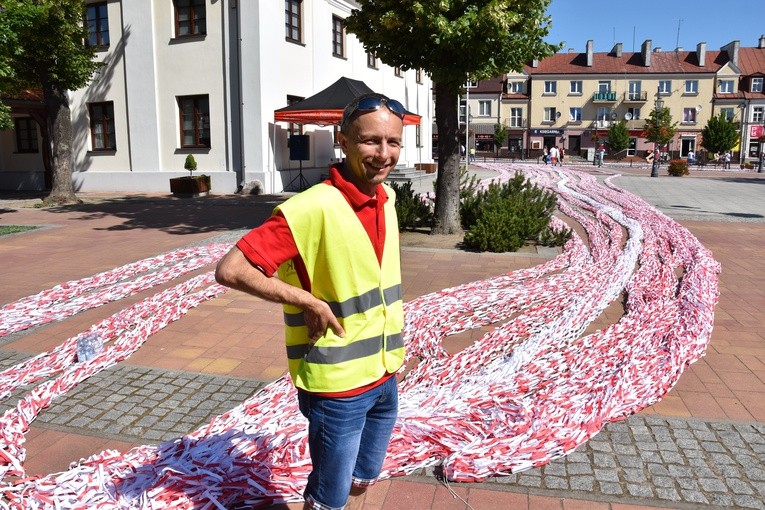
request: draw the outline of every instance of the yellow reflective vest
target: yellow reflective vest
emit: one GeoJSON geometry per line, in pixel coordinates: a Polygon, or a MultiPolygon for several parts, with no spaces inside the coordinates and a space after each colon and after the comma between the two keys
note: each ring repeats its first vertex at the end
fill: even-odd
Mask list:
{"type": "MultiPolygon", "coordinates": [[[[384,186],[389,198],[384,207],[386,231],[382,260],[380,264],[369,236],[352,208],[336,187],[321,183],[297,195],[277,207],[287,221],[307,271],[313,296],[328,303],[346,333],[344,339],[337,336],[331,328],[309,349],[307,332],[302,309],[284,304],[284,314],[287,352],[290,375],[296,387],[312,392],[339,392],[354,389],[377,381],[386,373],[393,373],[402,365],[405,352],[402,333],[404,324],[401,283],[399,242],[394,190],[384,186]]],[[[279,266],[278,276],[283,281],[297,287],[302,287],[291,260],[279,266]]]]}

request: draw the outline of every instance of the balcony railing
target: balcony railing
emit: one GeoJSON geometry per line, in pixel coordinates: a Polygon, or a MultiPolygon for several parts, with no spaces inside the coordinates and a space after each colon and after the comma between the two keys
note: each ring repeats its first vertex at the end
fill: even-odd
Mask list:
{"type": "Polygon", "coordinates": [[[593,94],[592,98],[593,102],[615,102],[617,99],[617,94],[614,92],[598,92],[593,94]]]}
{"type": "Polygon", "coordinates": [[[519,128],[526,127],[526,119],[512,118],[511,118],[509,122],[509,127],[514,128],[519,128]]]}
{"type": "Polygon", "coordinates": [[[647,91],[637,91],[635,92],[624,92],[624,102],[647,102],[647,91]]]}

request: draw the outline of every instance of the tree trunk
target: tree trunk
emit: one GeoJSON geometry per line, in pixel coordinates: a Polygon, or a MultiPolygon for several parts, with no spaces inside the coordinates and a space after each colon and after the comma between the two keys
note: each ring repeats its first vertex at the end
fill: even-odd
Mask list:
{"type": "Polygon", "coordinates": [[[52,161],[52,188],[50,194],[43,200],[46,205],[78,203],[79,201],[75,194],[72,179],[73,164],[72,147],[72,132],[71,115],[67,92],[54,86],[44,86],[44,92],[45,102],[47,107],[50,125],[52,161]]]}
{"type": "Polygon", "coordinates": [[[457,93],[442,85],[435,83],[436,109],[436,119],[438,131],[438,168],[434,225],[431,233],[436,235],[457,234],[462,233],[459,208],[460,175],[459,177],[460,159],[459,128],[457,102],[458,97],[457,93]]]}

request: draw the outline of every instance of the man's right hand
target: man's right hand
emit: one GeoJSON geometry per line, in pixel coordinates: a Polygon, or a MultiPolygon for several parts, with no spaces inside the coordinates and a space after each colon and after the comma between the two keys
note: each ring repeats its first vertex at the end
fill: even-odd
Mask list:
{"type": "Polygon", "coordinates": [[[328,328],[332,328],[336,335],[340,337],[345,337],[345,332],[327,303],[317,299],[314,304],[304,309],[304,317],[306,325],[308,329],[309,342],[312,346],[321,337],[325,335],[328,328]]]}

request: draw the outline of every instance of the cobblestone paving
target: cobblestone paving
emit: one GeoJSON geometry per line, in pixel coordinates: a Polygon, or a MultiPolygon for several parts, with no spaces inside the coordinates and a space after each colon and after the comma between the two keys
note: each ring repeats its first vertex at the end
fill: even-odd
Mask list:
{"type": "MultiPolygon", "coordinates": [[[[125,365],[118,365],[96,374],[81,383],[65,397],[54,401],[50,407],[42,411],[34,423],[43,426],[48,425],[60,430],[85,433],[143,443],[159,442],[179,437],[208,423],[210,419],[231,409],[262,388],[264,383],[250,380],[125,365]]],[[[26,359],[25,355],[0,350],[0,365],[7,367],[26,359]]],[[[0,411],[4,412],[15,404],[31,387],[18,390],[10,397],[0,403],[0,411]]]]}
{"type": "Polygon", "coordinates": [[[597,435],[576,451],[541,468],[505,477],[494,478],[493,482],[534,489],[566,490],[581,492],[581,496],[647,504],[659,504],[680,508],[744,508],[765,509],[765,424],[755,423],[712,422],[698,420],[670,419],[636,415],[624,421],[609,424],[597,435]]]}
{"type": "MultiPolygon", "coordinates": [[[[570,491],[586,498],[661,505],[676,508],[742,508],[765,509],[765,423],[713,422],[637,415],[623,421],[607,425],[601,432],[576,451],[543,467],[514,475],[494,478],[487,483],[505,484],[510,490],[537,491],[570,491]]],[[[64,430],[145,443],[160,442],[178,437],[207,423],[213,417],[234,407],[263,387],[263,383],[243,379],[124,365],[119,365],[94,375],[40,414],[35,424],[64,430]]],[[[0,366],[7,367],[26,359],[26,354],[0,350],[0,366]]],[[[5,411],[31,388],[23,388],[0,404],[0,410],[5,411]]],[[[421,472],[431,476],[434,469],[421,472]]]]}

